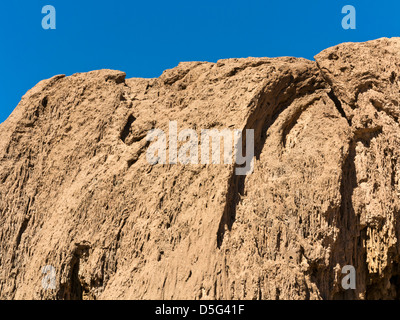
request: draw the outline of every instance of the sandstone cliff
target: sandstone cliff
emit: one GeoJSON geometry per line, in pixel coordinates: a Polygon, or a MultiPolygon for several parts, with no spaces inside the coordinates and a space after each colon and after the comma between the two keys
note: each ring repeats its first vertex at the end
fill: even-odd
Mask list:
{"type": "Polygon", "coordinates": [[[155,79],[126,79],[122,71],[103,70],[69,76],[57,76],[41,82],[26,94],[10,117],[0,125],[0,299],[385,299],[400,298],[400,126],[400,38],[382,39],[363,43],[347,43],[322,51],[313,61],[297,58],[256,58],[220,60],[216,63],[198,62],[182,63],[155,79]],[[255,153],[254,172],[246,176],[235,175],[233,165],[149,164],[146,158],[147,132],[155,127],[168,131],[169,120],[177,121],[178,129],[255,129],[255,153]],[[352,264],[357,271],[356,290],[343,290],[341,267],[352,264]],[[43,289],[43,268],[46,264],[55,268],[55,289],[43,289]]]}

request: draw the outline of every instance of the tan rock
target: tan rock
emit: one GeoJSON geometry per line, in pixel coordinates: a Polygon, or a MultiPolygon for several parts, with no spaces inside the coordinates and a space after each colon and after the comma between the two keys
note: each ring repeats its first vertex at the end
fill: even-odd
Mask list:
{"type": "Polygon", "coordinates": [[[315,62],[297,58],[256,58],[220,60],[216,63],[187,62],[165,72],[157,79],[126,79],[122,71],[103,70],[69,76],[57,76],[41,82],[27,93],[9,118],[0,127],[0,299],[384,299],[399,298],[400,280],[399,232],[400,194],[400,122],[400,38],[384,39],[362,43],[346,43],[320,52],[315,62]],[[148,131],[155,128],[168,132],[169,121],[177,121],[178,129],[255,129],[255,156],[254,173],[246,176],[236,176],[233,164],[149,164],[146,157],[148,131]],[[341,286],[343,265],[353,265],[357,273],[356,290],[344,290],[341,286]],[[43,267],[49,265],[55,268],[55,289],[43,289],[43,267]]]}

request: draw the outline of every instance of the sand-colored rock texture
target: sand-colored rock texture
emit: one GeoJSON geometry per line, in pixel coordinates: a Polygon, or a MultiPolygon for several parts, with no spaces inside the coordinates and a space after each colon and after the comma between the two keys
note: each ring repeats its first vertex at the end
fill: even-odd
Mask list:
{"type": "Polygon", "coordinates": [[[0,125],[0,299],[400,299],[400,38],[383,38],[363,43],[345,43],[321,52],[313,61],[292,57],[229,59],[216,62],[185,62],[154,79],[125,78],[125,72],[103,70],[64,76],[60,75],[41,82],[27,93],[9,118],[0,125]],[[177,121],[178,129],[254,129],[255,145],[254,173],[244,176],[235,175],[233,164],[151,164],[146,160],[147,134],[154,127],[168,132],[169,121],[177,121]],[[347,264],[356,268],[356,289],[344,290],[341,285],[342,269],[347,264]],[[43,266],[54,266],[55,288],[43,288],[43,266]]]}

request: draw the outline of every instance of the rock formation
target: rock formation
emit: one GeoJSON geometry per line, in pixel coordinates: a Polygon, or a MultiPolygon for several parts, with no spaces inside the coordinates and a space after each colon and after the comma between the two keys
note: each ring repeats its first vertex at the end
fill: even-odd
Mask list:
{"type": "Polygon", "coordinates": [[[400,105],[400,38],[384,38],[364,43],[345,43],[321,52],[313,61],[292,57],[227,59],[216,62],[186,62],[154,79],[125,79],[125,72],[104,70],[66,76],[61,75],[42,81],[25,95],[10,117],[0,125],[0,299],[400,299],[400,105]],[[153,127],[168,131],[168,122],[177,121],[178,129],[254,129],[255,145],[254,172],[246,176],[234,175],[234,164],[151,164],[146,160],[147,134],[153,127]],[[356,269],[356,289],[344,290],[341,285],[342,268],[350,264],[356,269]],[[54,267],[54,288],[43,288],[44,266],[54,267]]]}

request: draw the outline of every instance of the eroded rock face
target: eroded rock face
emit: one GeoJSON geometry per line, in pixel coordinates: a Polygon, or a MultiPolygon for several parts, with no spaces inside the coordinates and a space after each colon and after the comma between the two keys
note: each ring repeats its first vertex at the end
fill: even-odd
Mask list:
{"type": "Polygon", "coordinates": [[[400,126],[400,38],[384,39],[362,43],[347,43],[323,51],[312,61],[294,58],[256,58],[220,60],[216,63],[196,62],[184,63],[154,79],[125,79],[124,72],[104,70],[69,76],[57,76],[41,82],[26,94],[13,113],[0,127],[0,299],[354,299],[399,298],[400,282],[399,234],[400,230],[400,126]],[[164,164],[150,165],[146,158],[147,134],[154,127],[168,132],[169,121],[177,121],[178,129],[255,129],[255,172],[246,176],[236,175],[232,164],[164,164]],[[341,267],[353,264],[357,273],[355,290],[343,290],[341,267]],[[47,264],[55,269],[55,289],[43,289],[43,268],[47,264]]]}

